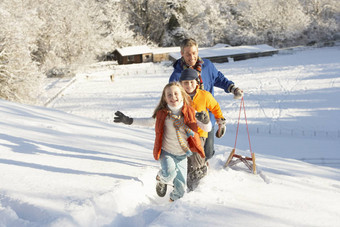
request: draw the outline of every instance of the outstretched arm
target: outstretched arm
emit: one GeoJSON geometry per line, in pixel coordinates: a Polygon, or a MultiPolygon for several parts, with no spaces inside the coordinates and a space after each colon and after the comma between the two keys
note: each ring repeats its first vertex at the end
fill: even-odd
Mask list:
{"type": "Polygon", "coordinates": [[[123,123],[129,125],[136,125],[141,126],[150,127],[154,126],[155,122],[155,119],[151,117],[149,118],[131,118],[125,115],[121,112],[120,111],[116,111],[115,113],[114,122],[117,123],[123,123]]]}

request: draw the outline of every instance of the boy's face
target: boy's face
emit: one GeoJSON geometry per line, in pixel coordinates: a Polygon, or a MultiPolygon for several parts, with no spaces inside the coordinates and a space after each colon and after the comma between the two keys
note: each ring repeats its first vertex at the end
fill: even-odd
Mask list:
{"type": "Polygon", "coordinates": [[[172,87],[168,87],[165,91],[165,99],[166,103],[170,106],[175,107],[179,106],[183,101],[183,99],[180,88],[177,86],[170,86],[172,87]]]}
{"type": "Polygon", "coordinates": [[[191,94],[195,92],[197,85],[197,81],[195,80],[184,80],[186,81],[181,81],[181,84],[184,89],[185,90],[187,94],[191,94]]]}
{"type": "Polygon", "coordinates": [[[198,50],[197,46],[188,46],[183,48],[183,53],[181,50],[181,54],[185,61],[188,66],[194,66],[196,64],[198,57],[198,50]]]}

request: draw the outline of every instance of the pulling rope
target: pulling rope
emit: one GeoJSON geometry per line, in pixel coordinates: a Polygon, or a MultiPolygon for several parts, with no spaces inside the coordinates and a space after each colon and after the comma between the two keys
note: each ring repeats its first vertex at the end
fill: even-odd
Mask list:
{"type": "Polygon", "coordinates": [[[248,137],[250,152],[252,154],[253,154],[252,152],[250,139],[249,130],[247,122],[246,112],[245,109],[244,98],[242,97],[240,105],[238,121],[237,125],[236,138],[235,137],[234,151],[236,148],[237,140],[238,136],[239,126],[240,119],[242,107],[243,106],[244,113],[246,125],[248,137]]]}

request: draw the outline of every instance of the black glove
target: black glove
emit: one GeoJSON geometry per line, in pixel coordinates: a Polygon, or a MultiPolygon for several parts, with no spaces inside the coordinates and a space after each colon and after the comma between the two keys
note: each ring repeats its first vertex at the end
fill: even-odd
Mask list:
{"type": "Polygon", "coordinates": [[[133,118],[131,118],[125,115],[121,112],[120,111],[116,111],[115,114],[116,116],[114,118],[114,122],[117,123],[123,123],[129,125],[131,125],[133,122],[133,118]]]}
{"type": "Polygon", "coordinates": [[[216,137],[219,138],[223,137],[226,131],[226,120],[225,118],[224,118],[217,119],[217,122],[219,127],[217,131],[216,132],[216,137]]]}
{"type": "Polygon", "coordinates": [[[204,124],[208,124],[210,120],[209,118],[209,114],[205,111],[200,111],[202,112],[197,112],[195,116],[196,116],[196,119],[204,124]]]}

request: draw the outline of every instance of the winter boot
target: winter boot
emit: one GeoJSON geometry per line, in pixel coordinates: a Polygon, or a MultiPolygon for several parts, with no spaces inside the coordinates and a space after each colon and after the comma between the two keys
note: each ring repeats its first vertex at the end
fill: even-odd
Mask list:
{"type": "Polygon", "coordinates": [[[157,174],[156,178],[157,182],[156,189],[157,195],[160,197],[164,197],[166,195],[167,189],[167,184],[165,184],[160,181],[160,178],[157,174]]]}
{"type": "Polygon", "coordinates": [[[208,168],[206,164],[203,165],[203,166],[194,170],[189,173],[188,172],[187,182],[187,186],[190,192],[196,189],[199,184],[199,182],[203,177],[207,175],[207,172],[208,168]]]}
{"type": "Polygon", "coordinates": [[[201,156],[197,153],[193,153],[193,155],[189,157],[188,156],[188,161],[187,180],[187,186],[189,190],[189,191],[193,191],[198,185],[201,178],[198,176],[202,175],[199,173],[201,168],[204,166],[205,166],[205,159],[200,157],[201,156]]]}

